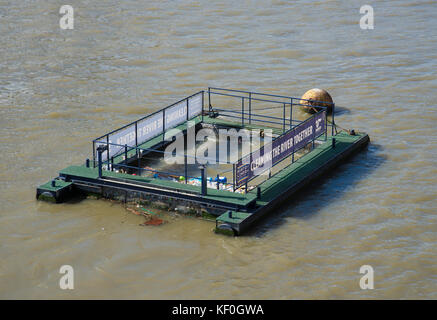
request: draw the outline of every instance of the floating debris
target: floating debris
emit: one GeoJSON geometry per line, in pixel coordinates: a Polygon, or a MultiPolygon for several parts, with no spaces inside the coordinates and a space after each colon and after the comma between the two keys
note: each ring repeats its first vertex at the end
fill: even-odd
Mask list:
{"type": "Polygon", "coordinates": [[[157,217],[161,214],[155,213],[149,210],[139,206],[139,203],[136,207],[142,210],[143,211],[139,211],[129,207],[126,207],[126,210],[136,215],[140,215],[146,218],[146,221],[138,225],[142,226],[157,226],[166,223],[166,221],[162,219],[157,217]]]}
{"type": "Polygon", "coordinates": [[[138,211],[131,208],[126,207],[126,211],[127,210],[132,213],[136,215],[143,215],[142,213],[138,211]]]}
{"type": "Polygon", "coordinates": [[[142,224],[139,225],[141,226],[156,226],[164,224],[166,222],[163,220],[155,217],[151,217],[151,219],[147,221],[142,224]]]}

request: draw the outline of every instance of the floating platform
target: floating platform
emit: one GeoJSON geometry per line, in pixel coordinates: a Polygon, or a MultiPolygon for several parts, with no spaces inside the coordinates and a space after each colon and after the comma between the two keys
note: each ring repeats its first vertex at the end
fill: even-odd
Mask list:
{"type": "MultiPolygon", "coordinates": [[[[292,198],[293,194],[304,187],[365,146],[369,141],[368,135],[364,133],[335,132],[333,118],[329,136],[327,116],[324,109],[305,120],[295,120],[293,116],[293,107],[301,102],[296,98],[217,88],[208,88],[208,110],[204,106],[204,92],[202,91],[184,99],[160,111],[114,131],[93,141],[93,160],[86,160],[84,164],[68,167],[60,171],[57,178],[38,187],[36,195],[37,199],[55,202],[62,202],[78,193],[95,194],[107,198],[115,198],[123,201],[140,200],[146,203],[165,203],[170,210],[182,205],[193,208],[199,212],[205,211],[217,218],[215,232],[232,235],[240,235],[247,231],[261,218],[265,216],[281,203],[292,198]],[[195,126],[197,131],[204,125],[215,128],[227,128],[270,131],[272,135],[272,146],[278,145],[277,153],[274,148],[272,169],[285,159],[289,159],[291,163],[280,168],[274,174],[271,168],[268,177],[259,182],[260,175],[250,171],[251,165],[258,160],[253,152],[232,163],[230,183],[217,181],[217,189],[212,181],[207,187],[205,171],[210,170],[208,165],[201,170],[201,177],[189,177],[186,160],[183,171],[170,174],[142,165],[144,158],[152,153],[164,153],[163,149],[173,141],[164,138],[169,129],[178,129],[186,135],[189,123],[195,126]],[[210,96],[214,94],[242,98],[242,104],[239,115],[233,116],[236,108],[226,109],[214,108],[210,96]],[[255,114],[254,101],[271,103],[276,102],[281,105],[281,117],[275,117],[255,114]],[[200,179],[199,185],[186,183],[194,179],[200,179]],[[243,164],[244,157],[249,157],[249,164],[243,164]],[[294,160],[298,152],[303,152],[298,159],[294,160]],[[261,117],[261,123],[256,123],[256,117],[261,117]],[[174,121],[177,116],[181,116],[181,120],[174,121]],[[171,178],[165,179],[161,177],[165,175],[171,178]],[[174,176],[184,178],[179,181],[174,176]],[[266,124],[273,121],[275,125],[266,124]],[[175,113],[170,117],[170,111],[175,113]],[[305,138],[302,133],[308,133],[305,138]]],[[[266,151],[262,151],[266,144],[261,149],[261,157],[266,151]]]]}

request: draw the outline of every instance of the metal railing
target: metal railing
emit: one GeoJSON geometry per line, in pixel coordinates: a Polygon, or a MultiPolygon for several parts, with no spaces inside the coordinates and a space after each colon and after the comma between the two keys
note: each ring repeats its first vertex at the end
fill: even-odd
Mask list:
{"type": "MultiPolygon", "coordinates": [[[[284,132],[303,121],[293,118],[293,113],[294,107],[299,106],[309,107],[301,102],[307,102],[311,104],[319,104],[323,105],[330,104],[332,108],[332,123],[334,123],[334,112],[335,104],[316,100],[304,99],[288,96],[279,95],[264,93],[214,87],[208,87],[208,109],[211,115],[217,110],[220,115],[235,119],[239,119],[243,127],[247,124],[252,124],[252,122],[258,122],[277,125],[281,125],[283,133],[284,132]],[[217,108],[213,106],[213,97],[216,96],[228,97],[241,100],[238,106],[235,102],[232,110],[221,108],[217,108]],[[282,113],[281,117],[270,116],[266,115],[253,113],[253,111],[271,110],[282,108],[282,113]],[[275,105],[263,109],[254,109],[253,102],[263,102],[275,105]]],[[[327,107],[313,106],[317,110],[327,110],[327,107]]],[[[332,125],[332,134],[335,127],[332,125]]]]}
{"type": "Polygon", "coordinates": [[[327,141],[327,131],[328,125],[326,107],[320,107],[322,110],[314,114],[310,117],[303,121],[298,125],[293,127],[280,135],[274,140],[267,145],[265,145],[254,151],[240,158],[237,162],[233,164],[233,184],[235,188],[239,188],[244,185],[247,193],[248,183],[268,170],[269,170],[291,156],[291,164],[295,163],[295,153],[306,147],[307,145],[312,144],[312,149],[314,149],[315,142],[320,136],[324,135],[324,140],[327,141]],[[319,130],[322,132],[316,134],[314,130],[310,140],[300,144],[296,149],[294,143],[290,153],[285,153],[285,156],[281,157],[275,161],[271,160],[271,165],[261,169],[262,170],[257,170],[257,174],[251,176],[248,174],[245,178],[238,180],[237,170],[243,166],[250,166],[253,158],[257,155],[265,155],[266,146],[271,151],[274,143],[280,141],[285,137],[293,138],[293,133],[297,131],[301,128],[305,128],[307,123],[321,117],[324,121],[323,126],[325,130],[319,130]]]}
{"type": "MultiPolygon", "coordinates": [[[[130,147],[126,145],[123,146],[118,144],[108,143],[110,145],[124,148],[124,157],[122,153],[116,157],[112,157],[108,160],[103,161],[101,157],[102,153],[106,151],[107,146],[106,144],[102,144],[106,150],[100,152],[97,148],[97,160],[93,160],[93,167],[99,167],[99,177],[102,177],[103,170],[108,171],[120,170],[122,169],[127,172],[129,169],[136,172],[135,175],[141,176],[142,172],[148,172],[162,176],[170,177],[178,180],[178,178],[183,177],[184,184],[188,184],[189,179],[199,179],[200,175],[194,176],[188,174],[188,158],[193,158],[196,160],[201,159],[204,161],[212,160],[210,158],[189,155],[185,152],[181,154],[148,148],[134,147],[136,146],[130,147]],[[142,167],[141,164],[141,157],[144,152],[149,152],[151,151],[165,155],[165,154],[184,158],[184,172],[172,172],[142,167]],[[135,150],[136,157],[128,157],[129,151],[135,150]],[[137,159],[137,165],[129,165],[128,161],[133,162],[137,159]],[[118,157],[122,157],[122,160],[118,163],[113,160],[118,157]]],[[[228,183],[220,182],[219,175],[217,173],[215,187],[219,190],[221,185],[225,187],[230,186],[229,191],[235,191],[236,189],[233,183],[228,183]]],[[[86,160],[86,167],[90,167],[90,161],[86,160]]],[[[231,164],[228,162],[219,162],[219,164],[231,164]]],[[[201,170],[198,171],[201,175],[201,170]]],[[[98,143],[101,141],[95,141],[98,143]]]]}
{"type": "Polygon", "coordinates": [[[124,151],[120,148],[114,152],[110,149],[111,144],[115,145],[111,139],[111,137],[117,137],[117,134],[123,133],[121,139],[128,140],[126,144],[130,147],[137,147],[146,141],[151,139],[163,133],[163,141],[165,131],[173,127],[190,120],[200,115],[203,121],[204,105],[204,92],[203,90],[178,101],[164,108],[128,124],[120,128],[114,130],[93,140],[93,160],[96,161],[96,150],[98,146],[103,144],[107,145],[107,149],[105,159],[108,160],[112,157],[117,155],[124,151]],[[187,115],[184,118],[180,117],[180,121],[165,121],[170,119],[167,116],[168,111],[177,108],[173,111],[177,113],[183,109],[187,115]],[[191,105],[190,100],[197,96],[199,96],[201,100],[200,105],[191,105]],[[153,125],[155,129],[148,130],[148,121],[152,121],[156,122],[153,125]],[[142,124],[146,125],[144,131],[146,134],[142,135],[140,134],[142,124]],[[179,111],[177,107],[181,108],[179,111]]]}
{"type": "MultiPolygon", "coordinates": [[[[139,174],[149,171],[155,174],[173,177],[184,177],[185,183],[190,179],[200,177],[188,175],[188,169],[187,158],[193,157],[197,159],[210,160],[205,157],[191,156],[187,154],[171,154],[184,158],[184,173],[178,172],[169,172],[141,167],[141,160],[144,152],[154,152],[165,154],[167,152],[157,149],[158,144],[150,148],[141,147],[145,142],[162,134],[162,143],[166,142],[165,135],[167,130],[200,116],[203,123],[204,111],[204,91],[199,91],[164,108],[93,140],[93,154],[92,167],[99,166],[99,177],[103,168],[111,171],[123,169],[127,171],[135,171],[139,174]],[[155,119],[159,123],[150,131],[143,130],[146,123],[155,119]],[[168,118],[167,114],[174,114],[176,120],[168,118]],[[136,160],[138,161],[135,166],[128,163],[136,160]],[[196,97],[200,99],[196,105],[193,101],[196,97]],[[102,146],[106,147],[104,151],[97,151],[102,146]],[[119,141],[112,141],[116,137],[119,141]],[[121,141],[128,143],[116,143],[121,141]]],[[[293,119],[293,107],[302,105],[302,99],[298,98],[279,95],[238,90],[208,87],[208,109],[210,117],[215,117],[216,115],[239,119],[242,127],[256,123],[279,126],[282,131],[271,143],[286,136],[304,126],[308,122],[324,113],[324,129],[322,134],[313,135],[307,143],[291,152],[291,163],[294,163],[294,154],[310,143],[314,146],[315,141],[323,134],[327,140],[328,125],[332,127],[332,134],[334,134],[334,115],[332,115],[332,123],[328,124],[326,112],[327,107],[316,107],[321,110],[304,120],[293,119]],[[213,107],[212,100],[213,95],[235,98],[241,100],[240,110],[213,107]],[[282,117],[262,114],[255,112],[273,108],[278,108],[282,113],[282,117]],[[276,105],[262,109],[254,107],[254,102],[261,102],[276,105]]],[[[249,157],[249,161],[255,153],[260,153],[265,146],[262,147],[241,158],[236,162],[218,162],[226,164],[232,164],[232,175],[232,183],[222,184],[228,186],[232,186],[234,192],[244,186],[247,193],[249,182],[256,178],[259,174],[248,178],[242,183],[237,180],[237,167],[243,159],[249,157]]],[[[271,168],[288,158],[288,154],[261,172],[271,168]]],[[[217,188],[221,185],[217,176],[217,188]]],[[[318,101],[305,100],[313,103],[318,101]]],[[[334,103],[332,107],[334,112],[334,103]]]]}

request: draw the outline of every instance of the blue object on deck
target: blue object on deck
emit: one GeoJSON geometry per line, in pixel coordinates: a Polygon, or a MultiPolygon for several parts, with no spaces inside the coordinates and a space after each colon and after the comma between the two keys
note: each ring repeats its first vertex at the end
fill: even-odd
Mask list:
{"type": "MultiPolygon", "coordinates": [[[[219,177],[218,178],[219,183],[227,183],[227,177],[221,176],[219,177]]],[[[215,177],[213,181],[216,182],[217,182],[217,177],[215,177]]]]}

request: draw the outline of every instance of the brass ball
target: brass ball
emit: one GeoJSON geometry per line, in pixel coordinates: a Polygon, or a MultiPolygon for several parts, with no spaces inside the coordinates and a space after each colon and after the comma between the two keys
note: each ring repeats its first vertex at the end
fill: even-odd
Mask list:
{"type": "Polygon", "coordinates": [[[300,104],[300,109],[308,113],[314,113],[322,109],[320,108],[316,108],[321,106],[327,108],[327,112],[330,113],[332,112],[333,99],[327,91],[323,89],[314,88],[314,89],[309,90],[301,97],[300,104]]]}

